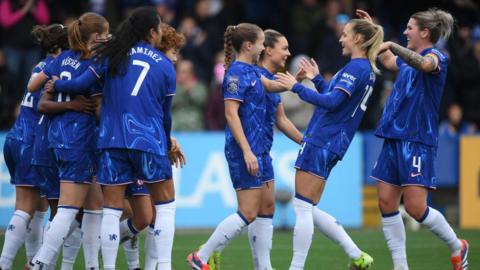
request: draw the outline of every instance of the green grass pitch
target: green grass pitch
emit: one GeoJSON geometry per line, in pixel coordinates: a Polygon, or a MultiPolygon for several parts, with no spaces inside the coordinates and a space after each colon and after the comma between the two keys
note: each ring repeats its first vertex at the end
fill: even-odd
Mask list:
{"type": "MultiPolygon", "coordinates": [[[[428,231],[421,230],[417,232],[407,232],[407,247],[410,269],[415,270],[451,270],[448,248],[438,238],[428,231]]],[[[316,231],[314,239],[310,250],[305,269],[310,270],[338,270],[347,269],[348,258],[340,248],[324,236],[316,231]]],[[[378,230],[349,230],[350,234],[359,247],[374,257],[376,270],[391,270],[392,266],[390,256],[382,232],[378,230]]],[[[209,237],[209,231],[191,231],[177,230],[173,252],[173,266],[175,270],[190,269],[184,261],[189,252],[195,249],[209,237]]],[[[222,259],[223,270],[253,269],[247,236],[243,233],[225,249],[222,259]]],[[[275,231],[271,256],[273,267],[277,270],[287,270],[292,254],[292,233],[275,231]]],[[[459,236],[468,240],[470,245],[469,261],[470,265],[469,270],[480,270],[480,230],[460,230],[456,232],[459,236]]],[[[17,257],[13,269],[22,269],[25,260],[25,252],[22,247],[17,257]]],[[[117,265],[119,269],[127,269],[126,263],[122,248],[120,248],[117,265]]],[[[83,269],[83,256],[80,252],[74,269],[83,269]]],[[[143,237],[141,239],[141,254],[143,254],[143,237]]],[[[2,233],[0,240],[3,247],[4,238],[2,233]]],[[[143,265],[143,255],[141,259],[143,265]]]]}

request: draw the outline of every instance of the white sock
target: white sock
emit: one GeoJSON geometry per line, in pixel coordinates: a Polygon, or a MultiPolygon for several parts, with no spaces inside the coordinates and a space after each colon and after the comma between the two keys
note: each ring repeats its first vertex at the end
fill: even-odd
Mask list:
{"type": "Polygon", "coordinates": [[[63,248],[63,253],[62,251],[63,256],[61,268],[61,270],[72,270],[77,256],[81,246],[82,238],[82,233],[81,229],[77,225],[76,229],[67,237],[64,243],[63,248]]]}
{"type": "Polygon", "coordinates": [[[382,220],[382,225],[383,230],[387,243],[387,245],[391,253],[394,266],[402,269],[408,270],[408,266],[406,252],[406,236],[405,229],[402,218],[399,212],[383,215],[382,220]]]}
{"type": "Polygon", "coordinates": [[[84,208],[83,214],[81,230],[82,230],[82,241],[84,254],[85,266],[86,269],[92,269],[90,268],[99,269],[99,261],[98,257],[100,249],[101,242],[100,241],[100,229],[102,222],[102,210],[85,210],[84,208]]]}
{"type": "Polygon", "coordinates": [[[127,260],[128,268],[131,269],[139,268],[139,258],[138,239],[136,236],[139,232],[134,226],[131,217],[120,222],[120,243],[122,244],[125,254],[127,260]]]}
{"type": "Polygon", "coordinates": [[[131,217],[120,222],[120,241],[121,243],[126,241],[131,238],[137,235],[139,232],[133,225],[131,217]]]}
{"type": "Polygon", "coordinates": [[[202,262],[206,263],[213,252],[215,250],[220,246],[224,246],[228,243],[240,233],[244,227],[248,225],[247,221],[240,212],[238,212],[229,216],[220,223],[207,241],[198,252],[198,256],[202,262]]]}
{"type": "Polygon", "coordinates": [[[270,258],[270,253],[272,245],[273,231],[272,216],[263,216],[265,217],[258,216],[253,222],[248,225],[248,236],[253,258],[255,266],[255,269],[268,270],[272,269],[270,258]]]}
{"type": "Polygon", "coordinates": [[[128,267],[128,269],[131,269],[140,268],[139,254],[138,239],[135,235],[122,243],[126,258],[128,267]]]}
{"type": "Polygon", "coordinates": [[[23,243],[25,239],[25,235],[27,234],[27,227],[30,220],[30,215],[25,212],[20,210],[16,210],[13,215],[8,225],[7,229],[5,233],[5,239],[3,248],[0,259],[0,268],[5,269],[11,269],[13,261],[19,249],[23,243]]]}
{"type": "Polygon", "coordinates": [[[101,248],[103,260],[104,268],[106,269],[115,269],[117,255],[119,243],[120,242],[119,229],[120,218],[122,214],[123,210],[104,207],[103,212],[103,217],[101,225],[101,248]]]}
{"type": "Polygon", "coordinates": [[[144,270],[155,270],[157,265],[157,251],[154,236],[154,227],[152,224],[148,226],[145,241],[145,265],[144,270]]]}
{"type": "Polygon", "coordinates": [[[457,237],[455,233],[444,217],[440,212],[432,208],[428,207],[423,217],[419,222],[426,226],[430,230],[447,244],[453,256],[457,256],[461,251],[461,241],[457,237]]]}
{"type": "Polygon", "coordinates": [[[47,267],[46,266],[47,270],[55,270],[58,257],[59,253],[57,252],[53,257],[51,265],[50,263],[47,267]]]}
{"type": "Polygon", "coordinates": [[[312,203],[307,201],[309,200],[298,195],[296,195],[293,201],[294,208],[296,216],[296,221],[294,229],[293,244],[293,256],[292,261],[290,266],[290,270],[303,269],[308,253],[312,240],[314,230],[313,217],[313,209],[314,207],[312,203]]]}
{"type": "Polygon", "coordinates": [[[319,207],[313,207],[313,217],[314,225],[325,235],[333,241],[342,247],[346,254],[352,259],[358,259],[361,255],[361,251],[346,232],[343,227],[334,217],[318,208],[319,207]]]}
{"type": "Polygon", "coordinates": [[[162,203],[157,203],[155,206],[156,214],[154,234],[155,243],[157,248],[158,270],[171,270],[171,257],[174,237],[175,227],[175,220],[176,202],[173,200],[168,202],[162,203]]]}
{"type": "Polygon", "coordinates": [[[32,262],[36,262],[38,261],[46,265],[54,263],[53,261],[56,254],[59,252],[60,248],[67,237],[70,230],[71,223],[73,222],[79,210],[78,208],[63,206],[65,207],[59,206],[56,214],[54,218],[51,222],[49,227],[45,235],[43,244],[35,256],[32,262]]]}
{"type": "Polygon", "coordinates": [[[31,261],[37,252],[41,245],[43,241],[44,225],[44,219],[47,212],[36,211],[30,222],[28,226],[26,235],[25,244],[26,253],[28,261],[31,261]]]}

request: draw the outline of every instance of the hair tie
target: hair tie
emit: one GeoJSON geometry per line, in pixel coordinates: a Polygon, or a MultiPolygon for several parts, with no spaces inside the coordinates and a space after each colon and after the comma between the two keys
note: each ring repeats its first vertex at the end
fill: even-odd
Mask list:
{"type": "Polygon", "coordinates": [[[237,30],[237,25],[234,25],[233,28],[234,31],[237,30]]]}

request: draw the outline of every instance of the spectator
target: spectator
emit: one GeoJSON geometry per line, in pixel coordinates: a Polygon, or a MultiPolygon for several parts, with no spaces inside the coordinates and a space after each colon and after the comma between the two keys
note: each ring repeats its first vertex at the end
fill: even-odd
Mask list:
{"type": "Polygon", "coordinates": [[[459,104],[455,103],[449,106],[448,113],[448,118],[441,123],[439,130],[439,134],[442,136],[456,137],[458,135],[475,134],[477,129],[475,124],[467,122],[463,118],[463,113],[462,109],[459,104]]]}
{"type": "Polygon", "coordinates": [[[316,0],[303,0],[292,7],[292,15],[291,19],[292,25],[292,38],[290,38],[293,51],[300,53],[307,53],[310,45],[312,36],[318,35],[318,31],[315,31],[321,21],[322,17],[322,12],[321,7],[316,0]]]}
{"type": "Polygon", "coordinates": [[[315,53],[318,64],[325,78],[331,78],[335,72],[344,66],[350,59],[342,55],[342,48],[339,42],[340,37],[346,24],[350,19],[348,15],[344,14],[339,14],[334,17],[334,22],[327,21],[327,24],[322,36],[318,43],[315,53]]]}
{"type": "Polygon", "coordinates": [[[184,47],[181,52],[184,57],[192,61],[195,69],[197,76],[206,82],[211,76],[211,71],[213,56],[212,52],[213,50],[209,45],[207,41],[207,33],[200,27],[198,25],[195,19],[191,17],[185,17],[180,24],[179,28],[179,32],[183,33],[186,39],[186,43],[184,47]]]}
{"type": "Polygon", "coordinates": [[[174,25],[175,15],[175,0],[153,0],[153,4],[155,5],[157,12],[162,19],[162,22],[166,23],[170,25],[174,25]]]}
{"type": "Polygon", "coordinates": [[[1,0],[0,5],[0,24],[3,28],[6,39],[4,41],[4,52],[8,55],[7,64],[9,69],[17,79],[19,89],[20,93],[26,85],[32,69],[34,65],[38,62],[41,53],[40,49],[36,47],[30,34],[33,27],[38,24],[44,25],[49,23],[50,19],[50,14],[45,0],[1,0]]]}
{"type": "Polygon", "coordinates": [[[13,123],[15,119],[14,115],[15,107],[18,103],[19,96],[24,92],[18,91],[15,87],[15,79],[13,75],[9,72],[8,67],[6,63],[6,56],[4,51],[0,50],[0,129],[6,129],[10,128],[13,123]]]}
{"type": "Polygon", "coordinates": [[[222,89],[222,85],[225,72],[225,68],[224,55],[223,51],[219,51],[221,52],[217,53],[215,64],[213,71],[214,76],[212,82],[211,92],[208,99],[205,112],[205,123],[208,130],[224,130],[226,125],[225,110],[222,89]]]}
{"type": "Polygon", "coordinates": [[[180,60],[177,64],[177,91],[172,106],[173,120],[173,129],[177,131],[197,131],[204,130],[204,122],[203,113],[207,98],[207,91],[205,85],[195,77],[192,62],[188,60],[180,60]]]}

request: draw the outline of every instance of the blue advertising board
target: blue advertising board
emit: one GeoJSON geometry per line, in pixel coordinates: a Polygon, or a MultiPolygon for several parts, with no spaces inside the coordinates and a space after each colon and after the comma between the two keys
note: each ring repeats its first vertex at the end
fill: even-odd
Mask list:
{"type": "MultiPolygon", "coordinates": [[[[224,154],[224,136],[222,132],[210,133],[179,133],[175,134],[187,158],[187,165],[182,169],[174,169],[177,208],[176,217],[176,224],[178,228],[213,228],[225,217],[236,211],[236,196],[230,180],[227,163],[224,154]]],[[[362,137],[359,133],[352,143],[345,157],[333,170],[327,182],[323,197],[318,207],[334,216],[346,227],[360,227],[362,222],[362,137]]],[[[276,134],[272,153],[276,180],[275,185],[276,189],[288,191],[293,197],[294,189],[295,170],[293,167],[300,147],[281,134],[276,134]]],[[[6,226],[13,211],[15,198],[14,189],[9,182],[10,178],[4,163],[3,152],[0,156],[0,227],[6,226]]],[[[274,226],[293,226],[295,219],[293,208],[290,203],[283,207],[278,204],[274,222],[274,226]]],[[[0,146],[4,145],[5,133],[0,133],[0,146]]]]}

